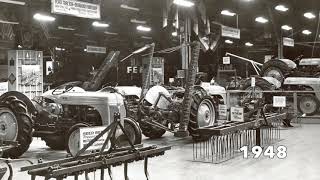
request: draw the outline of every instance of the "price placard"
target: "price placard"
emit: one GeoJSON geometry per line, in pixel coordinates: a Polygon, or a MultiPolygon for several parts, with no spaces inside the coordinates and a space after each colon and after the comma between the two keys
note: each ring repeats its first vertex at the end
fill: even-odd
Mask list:
{"type": "Polygon", "coordinates": [[[251,87],[255,87],[256,85],[256,79],[257,78],[253,77],[251,79],[251,87]]]}
{"type": "Polygon", "coordinates": [[[241,107],[231,107],[231,121],[244,122],[244,109],[241,107]]]}
{"type": "Polygon", "coordinates": [[[226,118],[227,116],[227,106],[225,105],[220,104],[219,107],[219,116],[222,118],[226,118]]]}
{"type": "MultiPolygon", "coordinates": [[[[106,127],[98,126],[100,127],[88,127],[80,128],[80,140],[79,145],[80,145],[79,149],[83,148],[86,145],[93,139],[103,131],[106,127]]],[[[105,133],[101,138],[97,140],[94,144],[87,149],[88,150],[93,150],[102,149],[100,148],[104,145],[103,144],[107,138],[108,133],[105,133]]]]}
{"type": "Polygon", "coordinates": [[[286,107],[286,97],[284,96],[273,96],[273,107],[286,107]]]}

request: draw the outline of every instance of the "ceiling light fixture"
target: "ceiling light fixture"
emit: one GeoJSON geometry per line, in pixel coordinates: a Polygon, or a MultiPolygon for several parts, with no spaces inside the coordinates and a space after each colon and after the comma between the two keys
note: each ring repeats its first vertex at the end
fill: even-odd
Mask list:
{"type": "Polygon", "coordinates": [[[176,37],[178,34],[177,32],[172,32],[172,36],[176,37]]]}
{"type": "Polygon", "coordinates": [[[268,22],[269,20],[263,17],[257,17],[255,20],[256,22],[263,23],[263,24],[268,22]]]}
{"type": "Polygon", "coordinates": [[[222,15],[229,16],[234,16],[237,14],[228,10],[222,10],[221,13],[222,15]]]}
{"type": "Polygon", "coordinates": [[[118,35],[118,33],[111,32],[105,31],[104,34],[111,35],[118,35]]]}
{"type": "Polygon", "coordinates": [[[146,36],[145,36],[140,37],[144,39],[150,39],[148,40],[152,39],[152,37],[146,36]]]}
{"type": "Polygon", "coordinates": [[[92,24],[92,26],[97,27],[105,28],[110,26],[109,25],[109,24],[96,21],[95,20],[92,24]]]}
{"type": "Polygon", "coordinates": [[[131,23],[142,24],[146,24],[146,21],[139,20],[135,19],[131,19],[130,21],[131,23]]]}
{"type": "Polygon", "coordinates": [[[25,5],[25,2],[21,1],[9,0],[0,0],[0,2],[13,4],[20,5],[25,5]]]}
{"type": "Polygon", "coordinates": [[[186,0],[174,0],[173,3],[180,6],[186,7],[190,7],[194,6],[194,2],[193,2],[186,0]]]}
{"type": "Polygon", "coordinates": [[[38,13],[37,13],[35,14],[34,14],[33,18],[39,21],[43,21],[50,22],[55,21],[56,18],[51,16],[46,15],[38,13]]]}
{"type": "Polygon", "coordinates": [[[151,28],[146,26],[139,25],[138,27],[137,25],[137,30],[147,32],[151,31],[151,28]]]}
{"type": "Polygon", "coordinates": [[[121,4],[120,6],[121,8],[135,11],[140,11],[140,9],[135,7],[131,7],[125,4],[121,4]]]}
{"type": "Polygon", "coordinates": [[[252,47],[254,45],[252,43],[248,42],[247,43],[246,41],[245,46],[252,47]]]}
{"type": "Polygon", "coordinates": [[[55,47],[55,50],[60,51],[65,51],[65,48],[63,48],[55,47]]]}
{"type": "Polygon", "coordinates": [[[0,23],[8,24],[17,25],[20,23],[18,22],[7,21],[5,20],[0,20],[0,23]]]}
{"type": "Polygon", "coordinates": [[[309,30],[303,30],[302,33],[306,35],[310,35],[312,32],[309,30]]]}
{"type": "Polygon", "coordinates": [[[229,40],[225,40],[225,43],[229,44],[233,44],[233,41],[229,40]]]}
{"type": "Polygon", "coordinates": [[[285,12],[289,10],[290,9],[283,5],[278,5],[274,8],[277,10],[283,12],[285,12]]]}
{"type": "Polygon", "coordinates": [[[293,29],[292,28],[292,27],[287,25],[283,25],[282,27],[281,25],[281,29],[288,31],[293,29]]]}
{"type": "Polygon", "coordinates": [[[75,29],[73,28],[68,27],[58,26],[58,29],[63,30],[71,31],[75,31],[75,29]]]}
{"type": "Polygon", "coordinates": [[[306,12],[308,13],[304,13],[304,17],[308,18],[309,19],[314,19],[316,16],[311,12],[306,12]]]}

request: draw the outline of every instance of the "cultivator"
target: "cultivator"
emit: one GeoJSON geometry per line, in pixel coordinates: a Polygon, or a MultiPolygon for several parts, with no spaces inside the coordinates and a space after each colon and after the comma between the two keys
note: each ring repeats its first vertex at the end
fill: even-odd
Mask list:
{"type": "Polygon", "coordinates": [[[200,128],[198,133],[208,135],[211,137],[206,141],[198,142],[193,142],[193,157],[194,161],[209,162],[216,163],[220,163],[231,159],[235,157],[240,154],[239,148],[246,146],[250,149],[254,146],[259,146],[264,147],[275,143],[280,140],[280,126],[282,123],[282,119],[286,118],[286,114],[266,114],[263,118],[259,118],[258,120],[246,122],[228,122],[213,126],[200,128]]]}
{"type": "Polygon", "coordinates": [[[70,176],[73,176],[75,180],[78,180],[82,175],[86,180],[90,180],[90,173],[94,173],[94,179],[97,171],[100,171],[100,179],[105,180],[105,170],[107,170],[110,179],[113,179],[112,172],[112,167],[124,165],[124,179],[128,180],[128,164],[137,161],[144,160],[144,172],[147,180],[149,180],[148,165],[148,159],[159,156],[164,155],[165,151],[170,150],[170,146],[163,147],[151,146],[143,147],[143,145],[133,145],[133,144],[125,131],[120,119],[120,114],[115,114],[115,121],[111,124],[84,147],[73,157],[63,159],[25,167],[21,167],[21,171],[28,171],[28,174],[31,175],[31,180],[35,180],[38,177],[44,177],[45,179],[56,178],[57,180],[61,180],[70,176]],[[113,141],[115,137],[116,132],[120,127],[130,145],[129,147],[118,148],[113,141]],[[106,133],[108,133],[108,135],[100,150],[96,152],[88,153],[84,154],[85,151],[97,141],[106,133]],[[109,149],[105,151],[108,144],[111,144],[109,149]]]}

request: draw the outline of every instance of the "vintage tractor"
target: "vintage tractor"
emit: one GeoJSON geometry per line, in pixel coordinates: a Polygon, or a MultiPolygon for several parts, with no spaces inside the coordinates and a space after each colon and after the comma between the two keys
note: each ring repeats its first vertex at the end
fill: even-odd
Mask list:
{"type": "Polygon", "coordinates": [[[299,94],[298,101],[298,108],[301,113],[308,115],[313,115],[319,112],[320,102],[320,58],[303,58],[300,56],[293,61],[286,59],[275,59],[271,60],[264,64],[261,70],[261,76],[273,77],[282,83],[282,89],[288,90],[303,91],[314,91],[306,94],[299,94]]]}
{"type": "MultiPolygon", "coordinates": [[[[53,149],[60,150],[67,148],[68,151],[72,150],[71,142],[69,142],[70,137],[74,135],[80,127],[99,126],[105,126],[110,124],[113,120],[113,114],[120,111],[121,117],[124,121],[124,126],[132,141],[136,144],[141,143],[141,132],[136,122],[130,118],[126,118],[126,111],[123,96],[117,93],[107,92],[88,92],[79,87],[69,86],[61,86],[61,87],[48,91],[41,96],[31,100],[19,92],[10,92],[3,94],[0,98],[0,138],[5,140],[12,141],[16,140],[20,144],[15,148],[4,152],[4,156],[9,157],[18,157],[24,153],[28,148],[32,140],[32,137],[40,137],[45,141],[47,145],[53,149]]],[[[122,137],[120,134],[116,140],[120,143],[122,137]]]]}

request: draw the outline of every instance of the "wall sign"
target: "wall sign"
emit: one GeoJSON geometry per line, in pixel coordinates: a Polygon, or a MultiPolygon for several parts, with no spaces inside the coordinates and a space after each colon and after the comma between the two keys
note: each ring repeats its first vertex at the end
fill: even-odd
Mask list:
{"type": "Polygon", "coordinates": [[[244,122],[244,109],[240,107],[231,107],[231,121],[244,122]]]}
{"type": "Polygon", "coordinates": [[[87,46],[86,49],[87,51],[85,52],[89,53],[93,53],[106,54],[106,48],[105,47],[91,46],[87,46]]]}
{"type": "Polygon", "coordinates": [[[1,82],[0,85],[0,96],[5,93],[8,92],[8,82],[1,82]]]}
{"type": "Polygon", "coordinates": [[[286,107],[286,97],[284,96],[273,96],[273,107],[286,107]]]}
{"type": "Polygon", "coordinates": [[[283,40],[283,45],[286,46],[290,47],[294,47],[294,39],[290,38],[289,38],[284,37],[283,40]]]}
{"type": "Polygon", "coordinates": [[[51,0],[51,11],[52,13],[68,15],[85,18],[96,19],[100,19],[101,17],[100,9],[100,5],[96,4],[89,3],[76,0],[51,0]]]}
{"type": "Polygon", "coordinates": [[[229,65],[231,62],[230,57],[223,57],[223,64],[225,65],[229,65]]]}
{"type": "Polygon", "coordinates": [[[237,39],[240,39],[240,29],[230,27],[226,26],[221,26],[222,34],[223,37],[229,37],[237,39]]]}

